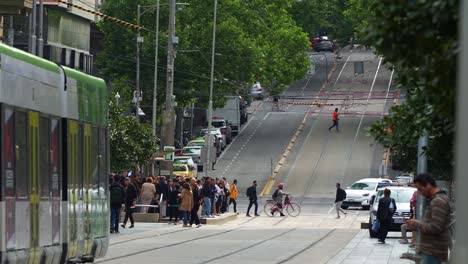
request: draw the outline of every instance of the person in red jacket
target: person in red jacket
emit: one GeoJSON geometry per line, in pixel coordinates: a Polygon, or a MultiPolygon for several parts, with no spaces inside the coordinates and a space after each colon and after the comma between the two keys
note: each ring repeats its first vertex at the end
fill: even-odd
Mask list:
{"type": "Polygon", "coordinates": [[[329,126],[329,130],[330,132],[332,128],[336,127],[337,132],[339,132],[339,123],[338,112],[338,108],[335,108],[335,112],[334,110],[333,115],[332,121],[333,119],[333,124],[330,128],[329,126]]]}

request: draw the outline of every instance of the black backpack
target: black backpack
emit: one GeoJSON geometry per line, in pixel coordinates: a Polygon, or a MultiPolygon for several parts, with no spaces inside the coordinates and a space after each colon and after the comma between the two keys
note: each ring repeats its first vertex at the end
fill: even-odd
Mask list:
{"type": "Polygon", "coordinates": [[[121,187],[116,185],[112,186],[111,185],[110,192],[110,200],[111,204],[120,204],[122,203],[124,199],[124,195],[121,187]]]}
{"type": "Polygon", "coordinates": [[[278,198],[279,193],[279,189],[276,189],[272,196],[272,199],[275,200],[276,200],[277,196],[278,198]]]}

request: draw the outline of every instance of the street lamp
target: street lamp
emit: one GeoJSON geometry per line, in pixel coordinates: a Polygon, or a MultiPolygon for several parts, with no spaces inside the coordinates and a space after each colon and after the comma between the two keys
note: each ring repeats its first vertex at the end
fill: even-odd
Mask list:
{"type": "Polygon", "coordinates": [[[206,160],[207,165],[205,169],[205,176],[208,177],[208,171],[211,164],[211,144],[210,144],[212,124],[211,124],[213,105],[213,95],[214,75],[215,53],[216,35],[216,31],[217,9],[217,0],[214,0],[214,13],[213,24],[212,43],[211,66],[210,89],[209,97],[208,114],[208,129],[207,133],[208,135],[205,141],[205,145],[207,148],[207,155],[206,160]]]}
{"type": "Polygon", "coordinates": [[[117,92],[114,97],[116,100],[116,104],[118,107],[119,103],[119,100],[121,97],[119,93],[117,92]]]}

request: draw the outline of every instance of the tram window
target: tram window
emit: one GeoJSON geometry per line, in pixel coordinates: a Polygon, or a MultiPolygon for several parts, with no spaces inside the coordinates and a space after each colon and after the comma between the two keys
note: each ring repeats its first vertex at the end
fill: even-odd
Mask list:
{"type": "Polygon", "coordinates": [[[50,166],[51,188],[53,197],[60,197],[60,122],[56,119],[51,119],[50,136],[50,166]]]}
{"type": "Polygon", "coordinates": [[[25,112],[18,111],[16,112],[15,133],[15,148],[16,162],[15,166],[16,188],[16,193],[18,198],[28,198],[28,190],[29,174],[28,170],[29,166],[28,161],[27,136],[28,129],[27,124],[27,117],[25,112]]]}
{"type": "Polygon", "coordinates": [[[94,127],[92,128],[91,143],[91,168],[92,178],[91,180],[92,188],[98,188],[99,182],[98,158],[99,152],[99,140],[98,142],[99,136],[99,132],[98,128],[94,127]]]}
{"type": "Polygon", "coordinates": [[[4,169],[3,174],[3,178],[4,182],[1,182],[0,185],[2,185],[4,189],[1,190],[5,197],[14,197],[15,193],[15,185],[14,172],[15,156],[14,151],[15,147],[14,136],[14,111],[11,109],[5,108],[3,114],[3,151],[4,155],[3,166],[4,169]]]}
{"type": "Polygon", "coordinates": [[[50,122],[48,118],[40,116],[39,133],[39,161],[40,175],[41,197],[44,198],[48,198],[50,195],[50,174],[49,170],[50,166],[50,156],[49,158],[50,152],[50,122]]]}

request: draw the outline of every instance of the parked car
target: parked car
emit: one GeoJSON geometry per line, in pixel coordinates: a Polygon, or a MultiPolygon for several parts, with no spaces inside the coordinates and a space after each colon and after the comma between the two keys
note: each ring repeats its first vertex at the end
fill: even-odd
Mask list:
{"type": "MultiPolygon", "coordinates": [[[[205,146],[205,142],[204,137],[198,137],[198,138],[189,142],[187,146],[191,147],[192,146],[204,147],[205,146]]],[[[221,145],[218,139],[215,135],[212,135],[212,143],[216,150],[216,156],[219,157],[222,151],[221,149],[221,145]]]]}
{"type": "Polygon", "coordinates": [[[173,167],[173,175],[177,176],[181,176],[187,178],[187,177],[192,178],[194,177],[193,170],[186,164],[174,164],[173,167]]]}
{"type": "Polygon", "coordinates": [[[194,174],[193,177],[197,178],[197,167],[195,163],[192,158],[193,157],[187,156],[175,156],[174,159],[174,164],[185,164],[189,166],[189,169],[191,169],[193,174],[194,174]]]}
{"type": "MultiPolygon", "coordinates": [[[[226,140],[226,135],[225,135],[222,133],[220,128],[213,128],[215,127],[211,128],[211,135],[215,135],[220,143],[222,151],[223,150],[225,149],[227,145],[226,140]]],[[[200,133],[201,136],[205,136],[206,133],[207,135],[208,129],[202,129],[200,133]]]]}
{"type": "Polygon", "coordinates": [[[346,209],[349,207],[360,207],[366,210],[370,208],[371,202],[375,197],[377,193],[379,187],[389,186],[393,183],[391,180],[380,178],[366,178],[358,181],[346,188],[347,197],[343,202],[341,208],[346,209]]]}
{"type": "Polygon", "coordinates": [[[390,189],[391,193],[390,197],[394,199],[396,204],[397,209],[394,215],[389,231],[400,231],[401,226],[405,220],[411,218],[410,205],[410,201],[413,194],[416,190],[416,188],[410,187],[388,186],[379,188],[377,192],[376,197],[373,202],[370,212],[369,223],[369,234],[371,238],[375,238],[378,235],[374,232],[373,232],[371,227],[375,220],[377,215],[378,203],[379,199],[383,197],[383,193],[385,189],[390,189]]]}
{"type": "Polygon", "coordinates": [[[401,174],[396,177],[395,178],[394,182],[395,182],[399,185],[408,185],[413,182],[413,176],[409,174],[401,174]]]}
{"type": "Polygon", "coordinates": [[[250,95],[251,93],[252,98],[262,100],[264,97],[265,90],[262,87],[260,83],[261,82],[257,82],[251,86],[251,91],[250,95]]]}
{"type": "Polygon", "coordinates": [[[226,137],[226,143],[229,144],[231,143],[232,139],[232,130],[228,123],[228,121],[219,116],[214,116],[212,119],[212,126],[216,128],[219,128],[221,131],[226,137]]]}

